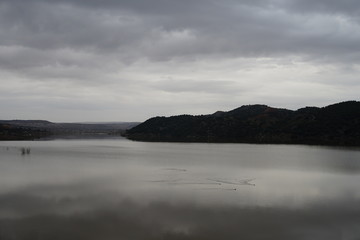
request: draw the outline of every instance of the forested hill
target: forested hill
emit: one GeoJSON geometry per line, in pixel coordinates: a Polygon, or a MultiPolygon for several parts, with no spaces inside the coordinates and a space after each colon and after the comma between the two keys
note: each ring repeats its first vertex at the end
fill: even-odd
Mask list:
{"type": "Polygon", "coordinates": [[[196,116],[188,115],[184,115],[168,117],[154,117],[131,129],[126,132],[126,136],[131,140],[150,141],[189,142],[228,142],[253,143],[319,144],[332,145],[349,145],[360,146],[360,102],[354,101],[348,101],[327,106],[322,108],[314,107],[306,107],[295,111],[284,109],[273,108],[265,105],[251,105],[243,106],[228,112],[223,112],[219,111],[213,114],[196,116]]]}

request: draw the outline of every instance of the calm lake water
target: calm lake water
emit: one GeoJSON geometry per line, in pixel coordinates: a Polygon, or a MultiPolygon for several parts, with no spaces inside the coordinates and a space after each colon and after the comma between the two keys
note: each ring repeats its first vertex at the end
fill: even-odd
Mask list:
{"type": "Polygon", "coordinates": [[[151,239],[300,239],[360,239],[360,149],[312,146],[288,145],[217,144],[183,143],[152,143],[134,142],[123,139],[99,139],[95,140],[69,140],[0,142],[0,239],[87,239],[151,239]],[[21,148],[30,148],[30,153],[22,153],[21,148]]]}

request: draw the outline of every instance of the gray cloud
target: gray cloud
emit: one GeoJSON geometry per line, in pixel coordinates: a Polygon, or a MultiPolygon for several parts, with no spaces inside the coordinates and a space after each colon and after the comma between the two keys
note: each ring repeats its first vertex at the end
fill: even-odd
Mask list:
{"type": "Polygon", "coordinates": [[[314,13],[337,14],[342,14],[346,16],[353,16],[358,17],[356,16],[360,11],[360,3],[355,0],[335,1],[337,0],[319,0],[315,1],[307,0],[296,0],[292,1],[289,1],[284,4],[292,9],[292,10],[297,11],[304,13],[314,13]]]}
{"type": "Polygon", "coordinates": [[[235,90],[233,87],[235,83],[231,81],[211,80],[205,81],[187,80],[189,79],[182,80],[178,80],[168,79],[155,82],[153,85],[154,88],[169,92],[181,93],[186,92],[193,92],[198,93],[202,92],[209,93],[221,93],[232,94],[239,93],[239,89],[235,90]],[[193,83],[191,85],[187,84],[189,82],[193,83]]]}
{"type": "MultiPolygon", "coordinates": [[[[227,0],[223,1],[205,0],[186,1],[164,0],[141,1],[119,0],[91,1],[79,0],[0,0],[0,81],[9,88],[15,88],[15,82],[4,77],[9,76],[17,82],[25,82],[33,88],[27,88],[31,94],[34,89],[53,82],[67,82],[73,87],[67,91],[79,92],[84,83],[93,86],[102,86],[103,90],[101,94],[115,90],[124,98],[132,99],[131,94],[143,95],[159,101],[169,102],[168,109],[174,96],[159,94],[163,91],[174,94],[185,92],[216,94],[220,97],[215,101],[222,102],[225,94],[242,93],[244,89],[253,89],[254,85],[246,86],[242,77],[249,77],[248,82],[271,89],[292,76],[286,75],[289,69],[297,68],[304,85],[313,82],[327,85],[332,84],[333,89],[341,85],[355,90],[348,79],[340,80],[334,84],[334,80],[328,81],[326,79],[340,76],[345,66],[354,73],[345,77],[353,80],[359,70],[357,66],[360,62],[360,26],[358,16],[360,4],[356,1],[291,1],[273,0],[239,1],[227,0]],[[156,81],[165,75],[176,76],[176,81],[156,81]],[[268,65],[276,65],[270,74],[260,74],[268,71],[268,65]],[[320,76],[314,73],[312,66],[325,73],[320,76]],[[210,79],[224,79],[213,86],[210,79]],[[187,79],[183,84],[177,79],[187,79]],[[222,69],[224,62],[230,64],[222,69]],[[267,76],[276,78],[268,81],[267,76]],[[331,73],[325,72],[332,67],[331,73]],[[215,71],[217,76],[211,76],[215,71]],[[199,67],[204,71],[198,72],[199,67]]],[[[227,98],[234,101],[237,105],[263,101],[270,104],[274,95],[284,94],[278,90],[261,97],[265,92],[252,92],[240,99],[231,96],[227,98]]],[[[204,105],[208,102],[205,112],[217,110],[210,107],[209,97],[197,97],[204,105]]],[[[322,98],[321,102],[331,103],[339,98],[335,95],[322,98]]],[[[294,100],[291,106],[301,107],[307,100],[294,100]]],[[[54,87],[52,91],[62,93],[64,89],[54,87]]],[[[281,105],[282,100],[277,100],[274,104],[281,105]]],[[[314,95],[311,99],[318,101],[318,97],[314,95]]],[[[44,100],[49,96],[42,92],[44,100]]],[[[89,96],[94,96],[94,88],[89,96]]],[[[224,107],[228,103],[218,105],[224,107]]],[[[18,85],[18,91],[22,91],[18,85]]]]}
{"type": "Polygon", "coordinates": [[[347,35],[360,27],[357,23],[348,17],[358,6],[338,8],[335,2],[327,8],[320,8],[326,4],[319,2],[313,4],[293,1],[289,4],[284,4],[279,1],[268,1],[242,2],[224,1],[220,3],[213,1],[192,1],[187,3],[174,1],[159,1],[105,1],[100,3],[96,1],[29,1],[25,3],[15,2],[9,2],[1,5],[1,25],[2,31],[1,44],[6,46],[13,45],[52,50],[58,48],[82,49],[86,51],[99,51],[98,54],[108,54],[115,51],[121,61],[125,57],[165,60],[178,57],[189,56],[225,55],[233,57],[254,56],[276,56],[286,54],[309,56],[314,59],[323,58],[338,59],[340,54],[353,60],[359,60],[359,54],[353,54],[359,50],[358,43],[360,36],[347,35]],[[313,15],[303,15],[300,11],[306,6],[312,9],[313,15]],[[333,10],[340,9],[345,18],[339,19],[333,10]]]}

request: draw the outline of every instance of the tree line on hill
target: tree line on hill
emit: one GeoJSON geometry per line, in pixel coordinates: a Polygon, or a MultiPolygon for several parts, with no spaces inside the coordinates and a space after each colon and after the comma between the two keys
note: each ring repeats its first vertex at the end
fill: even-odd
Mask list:
{"type": "Polygon", "coordinates": [[[154,117],[126,131],[125,137],[133,140],[148,141],[187,142],[252,143],[307,144],[360,146],[360,102],[354,101],[348,101],[327,106],[322,108],[314,107],[307,107],[299,109],[295,111],[284,109],[273,108],[265,105],[248,105],[240,107],[228,112],[219,111],[213,114],[196,116],[188,115],[184,115],[168,117],[154,117]]]}

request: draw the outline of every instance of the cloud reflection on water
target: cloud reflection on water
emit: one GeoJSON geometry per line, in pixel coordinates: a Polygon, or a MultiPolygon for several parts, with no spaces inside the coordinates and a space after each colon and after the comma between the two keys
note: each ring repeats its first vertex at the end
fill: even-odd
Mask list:
{"type": "Polygon", "coordinates": [[[0,239],[70,239],[186,239],[190,240],[195,239],[288,239],[357,239],[360,235],[360,201],[356,199],[349,200],[345,203],[337,202],[330,202],[326,204],[313,204],[300,209],[256,206],[249,207],[218,205],[207,206],[190,203],[174,203],[162,201],[154,201],[144,204],[132,199],[118,197],[116,202],[113,194],[91,195],[69,198],[44,197],[23,193],[0,195],[0,212],[11,209],[19,212],[18,216],[0,218],[0,239]]]}
{"type": "Polygon", "coordinates": [[[327,239],[359,240],[360,234],[360,203],[359,186],[360,152],[334,148],[278,145],[141,143],[125,141],[66,141],[28,142],[32,153],[25,157],[20,155],[18,149],[6,147],[20,147],[24,142],[2,142],[0,165],[0,240],[25,239],[88,239],[168,239],[205,240],[220,239],[314,239],[318,240],[327,239]]]}

